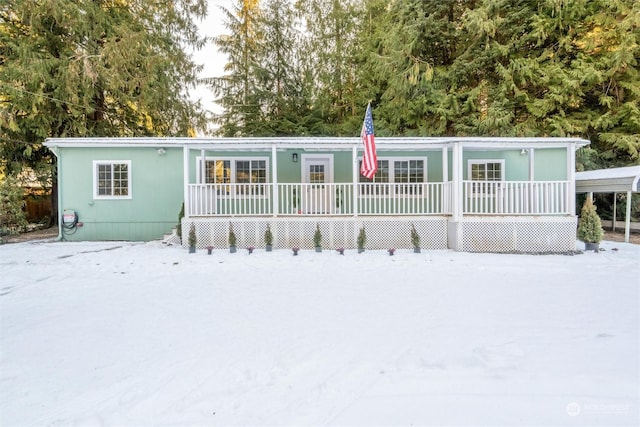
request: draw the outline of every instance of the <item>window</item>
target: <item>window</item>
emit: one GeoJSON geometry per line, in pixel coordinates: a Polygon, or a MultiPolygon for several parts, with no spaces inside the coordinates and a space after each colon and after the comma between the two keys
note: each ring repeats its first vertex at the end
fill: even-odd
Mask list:
{"type": "Polygon", "coordinates": [[[470,181],[482,181],[485,183],[473,183],[473,192],[478,193],[483,193],[492,192],[491,189],[495,189],[496,185],[489,184],[489,182],[504,181],[504,160],[470,160],[468,166],[468,176],[470,181]]]}
{"type": "Polygon", "coordinates": [[[374,186],[365,186],[361,188],[361,194],[372,195],[387,195],[392,187],[397,194],[422,194],[422,186],[415,185],[426,182],[426,158],[415,159],[411,158],[383,159],[378,158],[378,170],[371,180],[359,174],[359,183],[394,183],[397,185],[391,186],[386,185],[374,186]]]}
{"type": "Polygon", "coordinates": [[[400,194],[421,194],[422,190],[421,186],[412,185],[418,183],[422,183],[425,181],[424,168],[424,160],[403,160],[401,161],[395,161],[394,174],[394,181],[396,184],[396,192],[400,194]]]}
{"type": "MultiPolygon", "coordinates": [[[[266,158],[247,158],[225,159],[215,159],[207,158],[205,162],[205,183],[210,184],[267,184],[268,171],[267,166],[268,162],[266,158]]],[[[264,195],[265,189],[265,185],[240,185],[234,186],[236,194],[241,194],[264,195]]],[[[217,189],[218,195],[230,194],[232,186],[226,185],[217,189]]],[[[202,180],[200,173],[201,158],[197,159],[197,171],[198,181],[202,180]]]]}
{"type": "Polygon", "coordinates": [[[130,185],[131,161],[94,161],[94,198],[115,199],[131,199],[131,194],[130,185]]]}

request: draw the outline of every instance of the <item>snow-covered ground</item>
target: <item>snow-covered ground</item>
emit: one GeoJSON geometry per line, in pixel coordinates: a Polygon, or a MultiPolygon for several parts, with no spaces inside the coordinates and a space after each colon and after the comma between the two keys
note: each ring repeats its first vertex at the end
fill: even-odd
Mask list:
{"type": "Polygon", "coordinates": [[[220,250],[189,255],[185,249],[155,243],[55,243],[33,242],[0,246],[0,424],[6,426],[387,425],[639,425],[640,246],[603,241],[604,252],[575,255],[505,255],[428,251],[418,255],[401,249],[392,258],[384,251],[368,251],[364,254],[303,251],[296,258],[287,250],[228,253],[220,250]]]}

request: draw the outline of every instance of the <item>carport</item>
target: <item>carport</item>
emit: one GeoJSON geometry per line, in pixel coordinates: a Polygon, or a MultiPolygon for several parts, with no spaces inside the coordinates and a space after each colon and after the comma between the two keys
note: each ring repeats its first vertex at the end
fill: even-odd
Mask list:
{"type": "Polygon", "coordinates": [[[589,197],[593,199],[593,193],[614,193],[613,227],[615,228],[616,202],[615,194],[623,192],[627,194],[627,200],[625,222],[625,242],[629,243],[630,233],[631,201],[632,193],[636,193],[640,192],[640,166],[625,167],[595,170],[576,173],[576,193],[588,193],[589,197]]]}

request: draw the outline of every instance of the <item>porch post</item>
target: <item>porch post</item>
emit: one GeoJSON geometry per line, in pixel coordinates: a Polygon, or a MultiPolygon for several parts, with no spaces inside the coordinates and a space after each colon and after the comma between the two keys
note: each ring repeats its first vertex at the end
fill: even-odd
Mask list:
{"type": "Polygon", "coordinates": [[[205,150],[201,148],[200,174],[200,184],[206,184],[206,167],[205,150]]]}
{"type": "Polygon", "coordinates": [[[567,149],[567,159],[568,177],[569,181],[567,195],[567,206],[569,211],[568,214],[571,215],[576,215],[576,207],[575,203],[576,185],[575,157],[576,147],[575,143],[570,143],[567,149]]]}
{"type": "Polygon", "coordinates": [[[191,211],[190,213],[189,194],[189,149],[186,143],[183,146],[183,179],[184,193],[183,197],[184,201],[184,214],[185,218],[190,217],[191,211]]]}
{"type": "Polygon", "coordinates": [[[448,188],[447,183],[449,181],[448,172],[448,147],[443,145],[442,150],[442,176],[443,190],[441,196],[441,210],[442,210],[441,214],[444,214],[446,209],[447,203],[447,197],[449,197],[449,192],[445,190],[448,188]]]}
{"type": "Polygon", "coordinates": [[[616,225],[617,210],[617,206],[616,202],[617,202],[616,192],[614,192],[613,195],[613,216],[612,227],[612,231],[615,231],[616,225]]]}
{"type": "Polygon", "coordinates": [[[358,175],[357,152],[357,145],[352,146],[352,193],[353,193],[352,197],[353,203],[353,215],[358,217],[358,197],[357,192],[358,188],[357,185],[358,175]]]}
{"type": "Polygon", "coordinates": [[[453,145],[452,180],[452,217],[455,222],[461,221],[463,214],[463,158],[463,151],[461,143],[456,143],[453,145]]]}
{"type": "Polygon", "coordinates": [[[278,215],[279,194],[278,192],[277,169],[277,153],[275,144],[272,144],[271,150],[272,156],[272,181],[273,203],[272,207],[273,213],[273,217],[277,217],[278,215]]]}
{"type": "Polygon", "coordinates": [[[529,181],[534,181],[535,179],[535,163],[534,165],[535,150],[531,148],[529,150],[528,148],[529,160],[529,181]]]}
{"type": "MultiPolygon", "coordinates": [[[[625,227],[625,243],[629,243],[630,235],[630,225],[631,211],[632,197],[632,193],[631,191],[627,191],[627,202],[626,206],[625,227]]],[[[614,220],[615,222],[615,217],[614,220]]]]}

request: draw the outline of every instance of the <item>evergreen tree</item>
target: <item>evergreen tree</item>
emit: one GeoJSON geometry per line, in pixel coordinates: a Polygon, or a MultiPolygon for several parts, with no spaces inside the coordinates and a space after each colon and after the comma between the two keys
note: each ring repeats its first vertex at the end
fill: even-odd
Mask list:
{"type": "Polygon", "coordinates": [[[261,119],[261,106],[254,89],[257,85],[255,69],[259,54],[259,46],[262,36],[259,24],[261,13],[258,0],[236,0],[230,9],[220,7],[225,17],[225,27],[231,33],[218,36],[213,40],[221,53],[227,54],[228,61],[224,67],[225,75],[220,77],[207,79],[217,97],[217,102],[223,109],[223,113],[215,119],[219,126],[218,133],[224,136],[248,136],[253,135],[253,128],[261,119]]]}
{"type": "Polygon", "coordinates": [[[306,67],[307,72],[311,74],[315,89],[311,93],[313,109],[317,111],[323,123],[322,128],[317,129],[320,133],[335,135],[352,135],[359,132],[358,122],[362,121],[363,108],[362,95],[358,92],[357,69],[357,61],[362,48],[358,43],[358,29],[363,11],[361,2],[354,0],[297,0],[296,5],[304,20],[306,39],[303,48],[310,66],[306,67]]]}
{"type": "Polygon", "coordinates": [[[261,107],[261,121],[251,133],[255,135],[289,135],[304,134],[306,130],[301,124],[305,115],[309,109],[301,95],[301,80],[300,63],[298,57],[300,36],[294,11],[289,0],[268,0],[265,5],[259,23],[263,37],[260,40],[256,63],[253,70],[256,76],[256,94],[261,107]]]}
{"type": "MultiPolygon", "coordinates": [[[[169,3],[143,0],[113,2],[105,0],[15,0],[0,6],[0,169],[15,175],[26,165],[36,170],[49,169],[48,176],[54,178],[52,185],[55,190],[55,159],[41,143],[49,137],[175,135],[183,135],[205,126],[205,119],[198,104],[188,98],[188,88],[195,87],[198,68],[184,49],[202,47],[193,19],[205,16],[206,4],[205,0],[177,0],[169,3]]],[[[57,200],[54,190],[51,201],[57,200]]]]}

